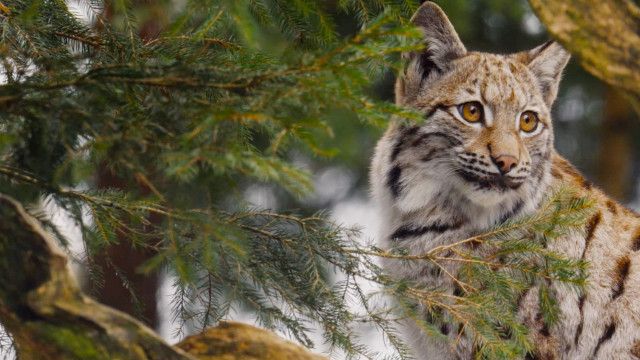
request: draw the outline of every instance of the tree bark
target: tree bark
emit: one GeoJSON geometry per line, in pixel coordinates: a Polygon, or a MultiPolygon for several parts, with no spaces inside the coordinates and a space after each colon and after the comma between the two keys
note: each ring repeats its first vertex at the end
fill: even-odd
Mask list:
{"type": "Polygon", "coordinates": [[[622,90],[630,99],[636,111],[640,113],[640,44],[640,8],[631,0],[606,0],[602,1],[582,0],[529,0],[531,6],[553,37],[575,56],[586,70],[610,85],[622,90]]]}
{"type": "MultiPolygon", "coordinates": [[[[109,306],[131,315],[144,322],[149,326],[155,329],[159,326],[157,303],[157,293],[159,288],[160,280],[157,272],[145,274],[139,272],[138,268],[154,256],[154,252],[144,247],[136,247],[129,241],[124,230],[118,234],[118,243],[108,246],[99,253],[94,255],[91,260],[93,266],[97,266],[102,272],[102,282],[98,284],[92,282],[92,292],[97,300],[109,306]]],[[[125,180],[114,174],[103,165],[99,170],[96,182],[98,189],[119,189],[125,191],[135,185],[128,184],[125,180]]],[[[160,220],[150,217],[148,220],[156,225],[160,220]]],[[[148,192],[141,185],[139,188],[141,192],[148,192]]]]}
{"type": "Polygon", "coordinates": [[[597,170],[596,172],[597,182],[607,194],[624,203],[630,200],[634,184],[632,174],[634,157],[633,152],[633,144],[632,119],[633,111],[621,94],[613,88],[607,88],[604,99],[603,120],[601,125],[600,134],[601,139],[598,154],[597,170]]]}
{"type": "MultiPolygon", "coordinates": [[[[118,243],[108,246],[100,253],[92,257],[91,261],[93,266],[97,266],[102,272],[102,282],[90,284],[92,288],[92,293],[100,302],[136,317],[155,329],[159,328],[157,293],[160,286],[160,275],[156,272],[141,274],[138,269],[156,254],[148,248],[134,247],[128,239],[124,231],[118,234],[118,243]]],[[[156,38],[168,21],[169,1],[165,0],[134,0],[132,4],[142,21],[139,28],[138,34],[143,41],[149,41],[156,38]]],[[[105,165],[100,166],[96,179],[96,184],[99,189],[119,189],[125,191],[137,186],[138,191],[145,195],[151,192],[144,184],[132,184],[122,177],[115,174],[105,165]]],[[[105,20],[110,21],[113,16],[112,3],[108,2],[103,14],[105,20]]],[[[155,225],[161,221],[151,216],[148,220],[155,225]]]]}
{"type": "Polygon", "coordinates": [[[297,345],[284,340],[269,332],[251,326],[233,323],[225,323],[218,327],[187,339],[176,346],[170,346],[150,329],[127,314],[98,303],[82,293],[69,271],[67,257],[38,223],[15,201],[0,194],[0,321],[13,337],[18,355],[21,359],[37,359],[41,360],[68,359],[186,360],[191,359],[222,360],[244,359],[265,360],[284,359],[319,360],[323,358],[297,345]]]}
{"type": "Polygon", "coordinates": [[[322,360],[327,358],[312,353],[300,346],[280,338],[268,331],[244,324],[233,322],[224,322],[217,327],[209,329],[201,334],[189,337],[175,346],[202,360],[322,360]]]}

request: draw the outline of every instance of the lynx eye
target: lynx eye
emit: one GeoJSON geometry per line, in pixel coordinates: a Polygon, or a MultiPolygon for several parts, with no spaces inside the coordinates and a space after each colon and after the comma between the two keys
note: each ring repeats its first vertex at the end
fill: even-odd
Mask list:
{"type": "Polygon", "coordinates": [[[531,111],[525,111],[520,115],[519,124],[520,129],[526,133],[530,133],[536,130],[539,124],[539,120],[537,114],[531,111]]]}
{"type": "Polygon", "coordinates": [[[466,121],[471,123],[475,123],[479,122],[483,120],[483,107],[479,102],[474,101],[470,102],[458,105],[458,111],[461,117],[466,121]]]}

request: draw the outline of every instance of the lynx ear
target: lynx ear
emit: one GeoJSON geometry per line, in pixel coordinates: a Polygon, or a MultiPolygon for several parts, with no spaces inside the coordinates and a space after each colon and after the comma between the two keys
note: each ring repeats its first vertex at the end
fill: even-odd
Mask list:
{"type": "Polygon", "coordinates": [[[562,73],[570,58],[570,54],[560,45],[554,41],[550,41],[529,51],[516,55],[519,60],[528,66],[529,70],[535,75],[545,101],[550,108],[556,98],[562,73]]]}
{"type": "Polygon", "coordinates": [[[409,61],[403,77],[398,82],[396,86],[396,102],[401,103],[406,103],[405,97],[416,97],[423,81],[447,71],[452,60],[465,55],[466,50],[452,25],[442,10],[434,2],[426,1],[415,13],[411,21],[423,31],[424,35],[425,47],[424,51],[405,54],[409,61]]]}

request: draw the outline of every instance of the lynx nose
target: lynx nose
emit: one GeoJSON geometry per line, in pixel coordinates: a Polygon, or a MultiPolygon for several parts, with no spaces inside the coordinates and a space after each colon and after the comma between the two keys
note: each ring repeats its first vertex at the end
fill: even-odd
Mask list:
{"type": "Polygon", "coordinates": [[[518,160],[516,157],[509,155],[502,155],[494,157],[492,156],[491,158],[493,162],[498,168],[501,174],[505,174],[512,170],[512,169],[516,167],[518,160]]]}

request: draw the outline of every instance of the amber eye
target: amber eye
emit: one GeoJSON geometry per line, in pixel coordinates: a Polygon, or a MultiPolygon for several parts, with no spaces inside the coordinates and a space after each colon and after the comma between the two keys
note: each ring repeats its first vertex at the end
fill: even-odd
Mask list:
{"type": "Polygon", "coordinates": [[[483,110],[482,105],[478,102],[472,101],[474,102],[469,102],[459,105],[458,106],[458,110],[463,119],[471,123],[477,123],[483,119],[483,110]]]}
{"type": "Polygon", "coordinates": [[[535,131],[538,127],[539,121],[537,114],[531,111],[524,111],[520,116],[519,125],[521,130],[528,133],[535,131]]]}

